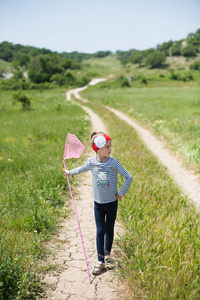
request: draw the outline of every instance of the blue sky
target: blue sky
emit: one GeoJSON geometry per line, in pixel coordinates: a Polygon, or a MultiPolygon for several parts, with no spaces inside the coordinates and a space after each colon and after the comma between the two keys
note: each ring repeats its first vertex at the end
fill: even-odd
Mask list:
{"type": "Polygon", "coordinates": [[[111,51],[135,49],[144,50],[170,40],[178,40],[186,37],[188,33],[196,31],[200,26],[200,0],[108,0],[4,0],[0,0],[0,42],[5,41],[49,49],[60,52],[70,52],[74,51],[92,53],[102,50],[109,50],[111,51]]]}

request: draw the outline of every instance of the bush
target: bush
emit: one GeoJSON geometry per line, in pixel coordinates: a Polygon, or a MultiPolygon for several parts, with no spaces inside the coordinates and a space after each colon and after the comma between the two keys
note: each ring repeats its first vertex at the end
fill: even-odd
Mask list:
{"type": "Polygon", "coordinates": [[[177,80],[186,82],[187,81],[194,80],[193,75],[189,73],[190,72],[184,74],[171,72],[170,77],[169,75],[169,79],[173,80],[177,80]]]}
{"type": "Polygon", "coordinates": [[[200,72],[200,60],[195,61],[193,64],[190,65],[190,69],[199,70],[200,72]]]}
{"type": "Polygon", "coordinates": [[[191,57],[196,56],[196,51],[195,47],[191,45],[187,45],[186,47],[182,48],[181,53],[183,56],[187,57],[191,57]]]}
{"type": "Polygon", "coordinates": [[[179,43],[174,44],[170,49],[170,52],[172,56],[180,56],[181,54],[181,44],[179,43]]]}
{"type": "Polygon", "coordinates": [[[139,64],[140,67],[142,63],[143,62],[144,56],[142,53],[136,53],[138,52],[134,53],[134,51],[131,55],[131,62],[134,64],[139,64]]]}
{"type": "Polygon", "coordinates": [[[73,85],[76,80],[76,78],[72,73],[68,72],[66,72],[65,75],[66,79],[66,83],[69,85],[73,85]]]}
{"type": "Polygon", "coordinates": [[[66,80],[66,79],[63,75],[59,74],[55,74],[51,76],[50,81],[57,84],[61,86],[65,84],[66,80]]]}
{"type": "Polygon", "coordinates": [[[117,79],[118,83],[119,81],[120,87],[130,87],[130,84],[127,78],[123,76],[121,76],[117,79]]]}
{"type": "Polygon", "coordinates": [[[17,79],[21,79],[25,76],[23,76],[23,72],[20,70],[16,70],[18,71],[14,72],[14,76],[13,74],[14,79],[19,80],[17,79]]]}
{"type": "Polygon", "coordinates": [[[25,271],[20,257],[19,256],[14,259],[11,254],[9,254],[1,243],[0,262],[0,300],[8,299],[6,300],[19,299],[36,299],[36,295],[38,295],[42,291],[42,287],[38,279],[36,279],[35,274],[29,271],[25,271]]]}
{"type": "Polygon", "coordinates": [[[24,94],[20,91],[14,94],[13,95],[13,105],[14,105],[18,102],[20,102],[22,104],[22,108],[25,110],[30,110],[31,108],[31,102],[30,98],[29,98],[24,94]]]}
{"type": "Polygon", "coordinates": [[[124,68],[125,67],[127,67],[125,66],[129,63],[129,59],[127,58],[122,58],[120,61],[124,68]]]}
{"type": "Polygon", "coordinates": [[[146,78],[144,77],[141,79],[141,83],[147,84],[148,82],[146,78]]]}
{"type": "Polygon", "coordinates": [[[165,62],[166,58],[165,54],[161,52],[157,51],[155,51],[155,52],[148,55],[146,59],[146,63],[148,66],[149,64],[151,68],[158,68],[162,66],[163,62],[165,62]]]}

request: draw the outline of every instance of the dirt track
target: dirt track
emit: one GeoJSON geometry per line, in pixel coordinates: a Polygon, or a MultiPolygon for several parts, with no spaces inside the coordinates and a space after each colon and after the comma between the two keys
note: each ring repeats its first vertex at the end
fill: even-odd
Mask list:
{"type": "MultiPolygon", "coordinates": [[[[90,172],[86,172],[82,177],[78,190],[78,197],[74,197],[77,212],[82,234],[92,282],[90,285],[89,282],[85,260],[77,223],[74,213],[72,212],[71,217],[66,219],[62,224],[62,230],[58,239],[62,243],[57,245],[48,245],[53,248],[56,258],[50,257],[49,258],[50,263],[56,263],[62,266],[62,271],[50,273],[45,275],[43,282],[47,284],[45,299],[50,299],[54,300],[63,299],[77,300],[82,299],[86,300],[89,299],[94,300],[98,299],[105,300],[109,300],[126,299],[126,293],[121,284],[119,290],[117,279],[113,271],[109,270],[98,276],[93,276],[90,271],[97,260],[96,247],[96,229],[93,210],[92,188],[91,183],[92,181],[90,172]]],[[[100,118],[89,109],[85,107],[83,107],[86,111],[89,114],[92,126],[92,131],[103,131],[108,132],[100,118]]],[[[88,157],[94,156],[94,152],[88,152],[88,157]]],[[[116,224],[115,234],[117,234],[118,224],[116,224]]],[[[116,246],[114,243],[112,253],[115,251],[116,246]]]]}
{"type": "MultiPolygon", "coordinates": [[[[54,273],[46,274],[43,280],[47,284],[46,295],[45,299],[50,299],[54,300],[63,299],[77,300],[82,299],[86,300],[90,299],[94,300],[99,299],[105,300],[130,299],[122,285],[118,286],[117,279],[113,271],[108,271],[96,277],[90,275],[93,283],[89,284],[86,266],[77,223],[76,218],[72,212],[70,219],[68,217],[62,224],[63,228],[58,239],[60,243],[52,245],[55,255],[54,262],[62,266],[62,271],[54,273]]],[[[182,167],[181,163],[176,160],[163,146],[161,142],[148,131],[132,121],[129,117],[118,111],[107,107],[120,118],[124,120],[134,128],[149,148],[167,168],[171,175],[177,183],[195,204],[196,206],[200,207],[200,186],[198,178],[182,167]]],[[[90,272],[96,259],[95,230],[91,182],[91,176],[88,171],[82,178],[79,186],[78,197],[75,197],[76,206],[83,238],[90,272]]],[[[90,117],[92,125],[92,130],[104,131],[109,133],[99,117],[86,107],[82,106],[90,117]]],[[[78,93],[89,86],[69,91],[66,95],[67,100],[71,101],[71,95],[74,94],[76,98],[86,102],[78,93]]],[[[98,83],[98,79],[90,83],[90,85],[98,83]]],[[[118,223],[116,229],[116,234],[120,229],[118,223]]],[[[94,153],[90,152],[87,157],[91,157],[94,153]]],[[[114,243],[113,253],[117,246],[114,243]]],[[[52,262],[52,256],[49,261],[52,262]]],[[[106,79],[99,79],[101,81],[106,79]]]]}
{"type": "MultiPolygon", "coordinates": [[[[169,173],[174,179],[177,183],[182,189],[185,195],[188,195],[189,199],[193,202],[198,209],[200,209],[200,178],[190,172],[182,166],[181,162],[176,159],[170,152],[169,150],[164,147],[162,142],[157,138],[149,131],[145,129],[135,122],[128,116],[121,112],[112,108],[106,107],[121,119],[125,121],[135,129],[143,141],[148,147],[166,167],[169,173]]],[[[83,99],[78,93],[88,87],[88,85],[84,87],[70,91],[70,93],[75,95],[76,97],[84,102],[87,102],[87,100],[83,99]]],[[[71,96],[67,95],[67,98],[69,101],[71,96]]],[[[95,84],[98,83],[98,79],[96,79],[95,84]]],[[[100,81],[105,80],[104,78],[100,81]]]]}

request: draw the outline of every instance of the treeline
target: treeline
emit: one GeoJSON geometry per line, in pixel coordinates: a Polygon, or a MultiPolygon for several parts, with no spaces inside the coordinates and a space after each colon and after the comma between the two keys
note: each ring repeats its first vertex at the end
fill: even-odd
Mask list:
{"type": "Polygon", "coordinates": [[[166,56],[174,56],[195,57],[200,51],[200,27],[195,33],[191,33],[187,35],[186,39],[184,39],[177,41],[173,41],[171,40],[162,44],[158,44],[156,48],[152,48],[142,51],[134,49],[130,49],[129,51],[120,51],[120,50],[116,52],[118,58],[124,66],[129,63],[137,64],[140,66],[144,64],[149,66],[152,68],[157,68],[161,67],[166,60],[166,56]]]}
{"type": "Polygon", "coordinates": [[[107,56],[111,54],[113,52],[109,51],[99,51],[93,54],[84,53],[80,53],[76,51],[69,53],[64,52],[60,53],[44,48],[39,48],[31,46],[26,46],[19,44],[15,44],[5,41],[1,43],[0,44],[0,59],[4,60],[8,62],[12,62],[14,61],[20,65],[21,66],[26,66],[30,61],[32,57],[35,57],[39,55],[45,55],[50,54],[48,55],[57,54],[60,58],[62,60],[67,59],[74,60],[78,62],[80,62],[84,59],[88,59],[92,57],[99,57],[99,58],[107,56]]]}
{"type": "MultiPolygon", "coordinates": [[[[38,84],[43,84],[47,87],[50,82],[58,85],[73,86],[81,86],[88,83],[90,79],[85,77],[79,78],[75,77],[70,70],[78,70],[82,68],[82,60],[94,57],[102,58],[111,54],[111,51],[99,51],[93,54],[74,52],[69,53],[63,52],[62,53],[54,52],[48,49],[42,48],[42,49],[30,46],[22,46],[24,45],[10,43],[5,41],[0,44],[0,59],[11,63],[12,68],[15,70],[13,78],[1,82],[0,85],[5,89],[16,89],[23,88],[21,89],[34,88],[38,84]],[[23,74],[27,74],[28,81],[23,74]]],[[[0,70],[2,75],[4,70],[0,70]]]]}

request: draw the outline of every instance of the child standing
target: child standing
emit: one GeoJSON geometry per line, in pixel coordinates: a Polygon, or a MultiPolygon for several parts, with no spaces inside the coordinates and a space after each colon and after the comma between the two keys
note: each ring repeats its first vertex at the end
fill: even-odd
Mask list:
{"type": "Polygon", "coordinates": [[[64,171],[68,176],[82,173],[90,170],[92,174],[92,184],[94,204],[94,210],[96,226],[97,230],[96,235],[96,243],[98,259],[91,272],[95,275],[100,274],[105,267],[105,263],[111,261],[110,254],[113,242],[114,232],[114,226],[117,214],[118,198],[120,201],[127,192],[132,182],[133,177],[120,163],[117,159],[110,157],[112,148],[112,141],[109,136],[102,132],[94,132],[91,136],[91,145],[96,154],[96,156],[87,160],[85,164],[70,171],[66,170],[64,171]],[[118,193],[117,189],[117,175],[119,172],[125,179],[124,184],[118,193]]]}

